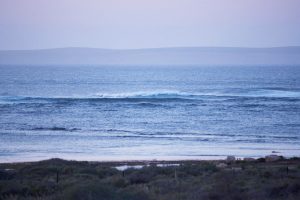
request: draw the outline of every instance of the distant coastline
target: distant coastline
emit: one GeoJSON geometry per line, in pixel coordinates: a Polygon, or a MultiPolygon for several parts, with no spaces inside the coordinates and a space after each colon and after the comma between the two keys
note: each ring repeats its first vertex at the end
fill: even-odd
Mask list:
{"type": "Polygon", "coordinates": [[[159,48],[137,49],[112,49],[90,48],[82,48],[78,47],[30,50],[0,50],[0,65],[206,65],[220,65],[224,66],[229,65],[300,65],[300,49],[299,45],[294,47],[282,47],[260,48],[228,47],[179,47],[159,48]]]}

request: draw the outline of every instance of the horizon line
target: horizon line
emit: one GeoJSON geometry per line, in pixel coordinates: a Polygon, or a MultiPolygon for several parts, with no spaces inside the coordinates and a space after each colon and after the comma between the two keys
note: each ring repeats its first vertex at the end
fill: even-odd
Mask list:
{"type": "Polygon", "coordinates": [[[87,47],[81,46],[83,47],[78,46],[56,47],[45,48],[27,49],[0,49],[0,51],[36,51],[49,50],[68,49],[85,49],[112,50],[122,51],[129,50],[146,50],[165,49],[175,49],[194,48],[221,48],[242,49],[267,49],[286,48],[300,48],[300,45],[296,45],[294,46],[288,45],[290,46],[280,46],[260,47],[252,47],[232,46],[173,46],[159,47],[155,47],[135,48],[111,48],[91,47],[87,47]]]}

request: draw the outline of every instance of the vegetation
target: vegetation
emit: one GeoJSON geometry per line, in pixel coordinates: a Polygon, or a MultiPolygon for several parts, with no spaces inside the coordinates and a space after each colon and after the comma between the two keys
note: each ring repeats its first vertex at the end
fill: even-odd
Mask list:
{"type": "Polygon", "coordinates": [[[256,199],[254,200],[267,199],[283,199],[292,200],[300,199],[300,160],[295,158],[293,159],[285,159],[273,162],[267,162],[263,159],[252,161],[237,161],[221,165],[219,164],[225,161],[191,161],[169,162],[169,163],[179,163],[179,166],[173,166],[159,167],[155,164],[168,164],[168,162],[162,162],[154,161],[149,163],[141,169],[136,169],[130,168],[123,171],[118,171],[115,167],[123,164],[132,165],[146,165],[146,162],[132,162],[128,163],[116,162],[105,163],[101,162],[84,162],[68,161],[57,159],[53,159],[39,162],[27,163],[22,163],[0,164],[0,199],[41,199],[54,200],[58,199],[91,200],[95,199],[106,200],[183,200],[187,199],[194,200],[204,199],[217,200],[225,200],[230,199],[239,200],[256,199]]]}

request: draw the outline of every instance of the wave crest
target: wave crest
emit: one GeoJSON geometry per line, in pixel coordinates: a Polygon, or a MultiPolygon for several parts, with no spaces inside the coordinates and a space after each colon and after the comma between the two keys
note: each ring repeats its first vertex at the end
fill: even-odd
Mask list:
{"type": "Polygon", "coordinates": [[[240,89],[238,90],[222,91],[190,93],[186,92],[173,91],[165,90],[151,91],[137,92],[115,93],[97,93],[92,95],[82,96],[62,96],[64,97],[56,96],[45,97],[31,96],[0,96],[0,103],[11,103],[29,101],[57,101],[61,100],[66,101],[106,101],[115,100],[122,101],[120,100],[131,101],[140,101],[145,100],[149,101],[152,100],[156,101],[173,100],[203,100],[207,98],[232,98],[236,99],[243,98],[279,98],[300,99],[300,92],[298,91],[283,90],[265,89],[240,89]]]}
{"type": "Polygon", "coordinates": [[[142,99],[149,98],[192,98],[198,96],[195,94],[190,93],[175,91],[150,91],[148,92],[136,92],[118,93],[98,93],[97,92],[96,97],[100,98],[115,99],[134,98],[144,98],[142,99]]]}

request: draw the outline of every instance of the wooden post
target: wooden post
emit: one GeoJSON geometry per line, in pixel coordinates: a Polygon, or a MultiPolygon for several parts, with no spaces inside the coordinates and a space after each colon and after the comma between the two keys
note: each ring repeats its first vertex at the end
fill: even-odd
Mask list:
{"type": "Polygon", "coordinates": [[[178,183],[178,180],[177,171],[175,167],[174,176],[176,183],[178,183]]]}
{"type": "Polygon", "coordinates": [[[58,185],[59,179],[59,170],[57,168],[56,175],[56,182],[58,185]]]}

